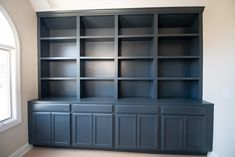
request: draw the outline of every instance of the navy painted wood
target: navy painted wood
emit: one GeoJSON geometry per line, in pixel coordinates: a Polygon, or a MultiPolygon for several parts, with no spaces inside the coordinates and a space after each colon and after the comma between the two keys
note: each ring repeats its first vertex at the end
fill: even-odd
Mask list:
{"type": "Polygon", "coordinates": [[[161,131],[162,132],[161,137],[161,150],[165,151],[182,152],[206,152],[206,123],[205,116],[186,116],[169,115],[165,116],[162,116],[161,131]]]}
{"type": "Polygon", "coordinates": [[[71,141],[70,127],[71,129],[70,122],[70,118],[71,120],[70,113],[54,113],[53,111],[52,116],[52,144],[58,145],[61,146],[69,146],[71,144],[70,139],[71,141]]]}
{"type": "Polygon", "coordinates": [[[91,147],[93,144],[93,127],[92,122],[93,124],[92,114],[90,113],[74,113],[72,114],[73,118],[73,130],[72,128],[73,135],[72,142],[73,146],[86,147],[91,147]]]}
{"type": "Polygon", "coordinates": [[[134,150],[135,150],[137,145],[136,146],[137,138],[137,130],[136,121],[137,123],[136,115],[130,114],[117,114],[116,117],[116,147],[121,149],[134,150]]]}
{"type": "Polygon", "coordinates": [[[89,10],[69,12],[52,12],[38,13],[38,52],[39,99],[29,102],[29,143],[36,145],[111,149],[138,151],[184,153],[204,153],[212,150],[213,126],[213,105],[202,101],[202,33],[202,17],[203,7],[179,7],[175,8],[164,8],[89,10]]]}
{"type": "Polygon", "coordinates": [[[112,148],[113,146],[113,115],[111,114],[93,114],[93,146],[99,148],[112,148]]]}
{"type": "Polygon", "coordinates": [[[182,151],[183,149],[183,141],[184,129],[183,125],[184,121],[184,117],[182,116],[162,116],[161,119],[161,150],[164,151],[182,151]]]}
{"type": "Polygon", "coordinates": [[[185,129],[184,136],[185,136],[184,143],[184,150],[187,151],[202,152],[206,152],[206,125],[205,116],[185,116],[184,129],[185,129]]]}
{"type": "Polygon", "coordinates": [[[159,142],[158,135],[158,131],[159,133],[158,127],[159,125],[158,120],[158,116],[154,115],[137,115],[137,149],[140,150],[147,150],[154,151],[158,150],[158,140],[159,142]]]}
{"type": "Polygon", "coordinates": [[[51,144],[51,138],[52,134],[51,129],[51,113],[49,112],[34,112],[33,114],[32,112],[33,126],[33,130],[32,128],[33,134],[33,144],[43,145],[47,145],[51,144]]]}

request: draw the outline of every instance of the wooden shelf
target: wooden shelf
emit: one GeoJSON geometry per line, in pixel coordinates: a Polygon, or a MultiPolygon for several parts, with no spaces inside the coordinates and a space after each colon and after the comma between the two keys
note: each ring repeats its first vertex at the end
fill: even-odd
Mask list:
{"type": "Polygon", "coordinates": [[[138,40],[138,38],[142,39],[147,38],[152,38],[155,36],[152,34],[141,34],[139,35],[119,35],[118,38],[123,39],[130,39],[128,38],[132,39],[133,37],[133,39],[137,38],[138,40]]]}
{"type": "Polygon", "coordinates": [[[198,59],[201,57],[197,56],[158,56],[158,59],[198,59]]]}
{"type": "Polygon", "coordinates": [[[56,80],[54,81],[59,80],[77,80],[77,78],[75,77],[42,77],[41,80],[49,80],[47,81],[52,80],[56,80]]]}
{"type": "Polygon", "coordinates": [[[80,80],[114,80],[114,78],[108,77],[80,77],[80,80]]]}
{"type": "Polygon", "coordinates": [[[76,36],[73,36],[69,37],[41,37],[40,40],[75,40],[78,38],[76,36]]]}
{"type": "Polygon", "coordinates": [[[144,59],[142,60],[149,59],[154,59],[154,57],[150,56],[119,56],[118,59],[127,60],[141,60],[144,59]]]}
{"type": "Polygon", "coordinates": [[[116,58],[112,57],[92,57],[88,56],[90,57],[80,57],[81,60],[113,60],[116,58]]]}
{"type": "Polygon", "coordinates": [[[80,39],[114,39],[114,36],[80,36],[80,39]]]}
{"type": "Polygon", "coordinates": [[[198,80],[201,78],[197,77],[158,77],[157,80],[167,80],[165,81],[170,80],[168,81],[173,80],[180,80],[184,81],[185,79],[185,81],[190,80],[188,81],[193,80],[198,80]]]}
{"type": "Polygon", "coordinates": [[[166,38],[171,37],[197,37],[200,35],[197,33],[183,33],[181,34],[158,34],[158,37],[168,37],[166,38]]]}
{"type": "Polygon", "coordinates": [[[73,57],[41,57],[40,60],[43,60],[48,61],[46,60],[51,61],[56,61],[59,60],[57,61],[63,60],[61,61],[66,60],[77,60],[77,58],[73,57]]]}
{"type": "Polygon", "coordinates": [[[136,79],[136,81],[140,80],[141,82],[141,80],[146,81],[152,81],[155,79],[151,77],[142,77],[136,78],[138,77],[133,78],[127,77],[118,77],[118,80],[126,80],[135,81],[136,79]]]}

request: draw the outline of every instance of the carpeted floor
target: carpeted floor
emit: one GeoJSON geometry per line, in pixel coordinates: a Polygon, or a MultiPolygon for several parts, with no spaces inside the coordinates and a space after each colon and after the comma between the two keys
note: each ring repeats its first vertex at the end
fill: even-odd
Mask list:
{"type": "Polygon", "coordinates": [[[201,156],[183,155],[170,155],[154,154],[140,153],[124,152],[108,151],[90,150],[71,149],[64,149],[46,148],[39,148],[35,147],[32,149],[24,155],[22,156],[25,157],[207,157],[205,156],[201,156]]]}

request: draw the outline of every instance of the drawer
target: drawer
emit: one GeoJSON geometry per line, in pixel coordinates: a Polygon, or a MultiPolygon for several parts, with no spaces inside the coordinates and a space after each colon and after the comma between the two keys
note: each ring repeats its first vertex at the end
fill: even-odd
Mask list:
{"type": "Polygon", "coordinates": [[[41,111],[50,112],[70,112],[70,104],[31,104],[32,106],[32,111],[43,112],[41,111]]]}
{"type": "Polygon", "coordinates": [[[112,113],[113,111],[113,106],[111,105],[105,105],[89,104],[73,104],[72,106],[72,110],[73,112],[88,113],[92,113],[90,112],[97,113],[112,113]]]}
{"type": "Polygon", "coordinates": [[[116,107],[116,113],[128,113],[132,114],[130,113],[137,114],[157,114],[158,112],[158,106],[154,105],[149,106],[143,105],[119,105],[117,106],[116,107]]]}
{"type": "Polygon", "coordinates": [[[179,115],[177,114],[184,115],[204,115],[206,114],[206,110],[204,106],[181,106],[178,105],[174,106],[161,106],[161,114],[172,114],[179,115]]]}

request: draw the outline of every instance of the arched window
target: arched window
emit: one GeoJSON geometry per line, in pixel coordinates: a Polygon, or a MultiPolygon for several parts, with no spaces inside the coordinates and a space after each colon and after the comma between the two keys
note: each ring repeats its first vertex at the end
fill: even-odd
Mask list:
{"type": "Polygon", "coordinates": [[[18,124],[21,123],[21,88],[20,83],[21,85],[20,76],[20,51],[19,38],[15,27],[9,16],[3,7],[0,4],[0,132],[1,132],[18,124]]]}

